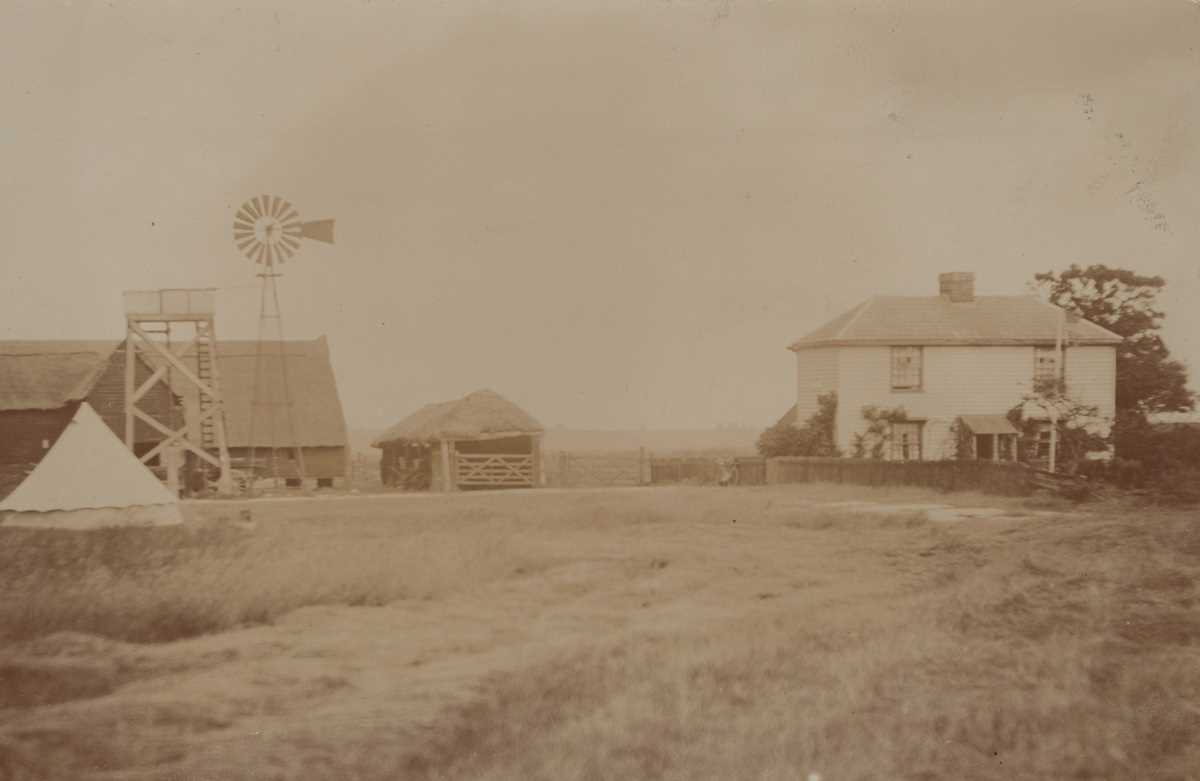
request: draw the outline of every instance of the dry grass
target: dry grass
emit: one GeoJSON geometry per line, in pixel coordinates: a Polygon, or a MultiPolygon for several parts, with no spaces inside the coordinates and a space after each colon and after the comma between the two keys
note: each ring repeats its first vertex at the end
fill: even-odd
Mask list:
{"type": "Polygon", "coordinates": [[[613,778],[727,779],[1010,778],[1196,778],[1200,760],[1200,528],[1190,512],[1131,515],[1122,507],[1100,507],[1070,516],[1029,515],[1020,501],[1003,502],[1007,517],[938,524],[907,504],[997,505],[994,499],[830,486],[767,489],[697,489],[259,504],[252,530],[219,519],[238,510],[209,506],[193,531],[43,542],[22,557],[4,542],[2,632],[25,641],[0,656],[0,682],[11,707],[0,706],[0,777],[215,778],[609,779],[613,778]],[[152,646],[96,638],[161,639],[265,621],[276,624],[152,646]],[[820,504],[864,498],[902,505],[888,515],[820,504]],[[56,561],[60,578],[36,573],[56,561]],[[37,608],[10,607],[24,596],[37,608]]]}
{"type": "Polygon", "coordinates": [[[253,624],[268,623],[297,608],[312,605],[380,605],[405,598],[430,599],[453,590],[507,574],[524,560],[511,548],[516,539],[507,521],[483,507],[433,508],[392,521],[375,506],[352,507],[330,519],[323,508],[279,504],[254,510],[257,518],[244,525],[236,511],[202,508],[201,517],[188,528],[112,529],[69,533],[53,530],[0,528],[0,641],[18,641],[66,629],[135,642],[163,642],[253,624]]]}

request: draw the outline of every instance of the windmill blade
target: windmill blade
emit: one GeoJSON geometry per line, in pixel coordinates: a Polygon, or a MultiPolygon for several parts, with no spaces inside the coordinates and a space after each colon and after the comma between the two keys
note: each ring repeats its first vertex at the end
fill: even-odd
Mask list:
{"type": "Polygon", "coordinates": [[[301,224],[301,236],[325,243],[334,244],[334,219],[327,219],[321,220],[308,221],[301,224]]]}

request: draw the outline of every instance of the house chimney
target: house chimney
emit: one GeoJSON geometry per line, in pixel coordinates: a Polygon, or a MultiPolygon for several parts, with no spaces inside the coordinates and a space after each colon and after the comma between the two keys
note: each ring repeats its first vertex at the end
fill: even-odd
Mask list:
{"type": "Polygon", "coordinates": [[[938,278],[940,295],[947,297],[954,303],[966,303],[974,301],[974,272],[949,272],[939,274],[938,278]]]}

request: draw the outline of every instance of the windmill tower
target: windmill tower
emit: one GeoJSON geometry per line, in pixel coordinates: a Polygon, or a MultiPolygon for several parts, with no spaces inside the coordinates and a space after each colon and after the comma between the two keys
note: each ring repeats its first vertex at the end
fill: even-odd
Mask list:
{"type": "Polygon", "coordinates": [[[263,444],[268,453],[267,473],[276,481],[283,475],[303,480],[305,476],[303,450],[297,437],[283,324],[277,285],[283,263],[297,252],[305,238],[333,244],[334,219],[301,222],[299,213],[289,202],[276,196],[263,195],[254,197],[242,205],[235,216],[233,231],[235,246],[249,259],[255,262],[260,283],[260,301],[253,390],[249,428],[249,467],[251,486],[257,475],[259,445],[263,444]],[[287,442],[286,463],[280,464],[280,451],[282,442],[287,442]]]}

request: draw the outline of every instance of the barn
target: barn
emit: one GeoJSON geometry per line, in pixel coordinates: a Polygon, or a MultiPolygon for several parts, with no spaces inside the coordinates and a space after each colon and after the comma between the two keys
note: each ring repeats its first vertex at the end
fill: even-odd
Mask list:
{"type": "MultiPolygon", "coordinates": [[[[256,405],[255,389],[260,343],[255,340],[218,340],[216,352],[225,410],[226,439],[233,468],[248,470],[252,456],[256,473],[283,480],[294,487],[301,483],[301,462],[304,478],[321,487],[332,487],[337,480],[348,486],[351,461],[348,435],[327,340],[323,337],[313,340],[287,340],[282,346],[277,342],[262,342],[262,384],[256,405]],[[291,426],[286,401],[290,398],[291,426]]],[[[199,399],[194,385],[180,383],[176,387],[183,397],[190,430],[198,432],[199,399]]],[[[195,363],[195,355],[186,360],[195,363]]]]}
{"type": "Polygon", "coordinates": [[[371,445],[382,450],[381,476],[385,485],[418,490],[432,488],[443,490],[520,487],[534,487],[542,484],[542,437],[545,429],[524,410],[493,391],[482,389],[457,400],[427,405],[385,431],[371,445]]]}
{"type": "MultiPolygon", "coordinates": [[[[118,341],[0,341],[0,499],[8,495],[36,468],[76,416],[80,404],[86,401],[113,433],[121,439],[124,435],[124,387],[125,351],[118,341]]],[[[178,427],[183,415],[178,399],[165,383],[155,383],[140,404],[146,412],[169,426],[178,427]]],[[[139,420],[135,428],[135,452],[140,455],[154,448],[164,437],[157,431],[139,420]]],[[[153,374],[151,367],[140,358],[134,370],[139,386],[153,374]]]]}

